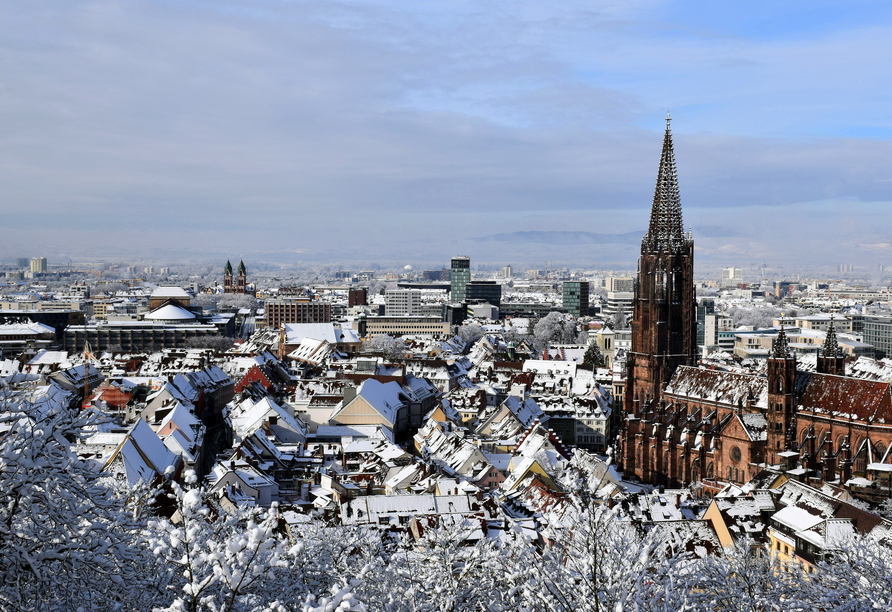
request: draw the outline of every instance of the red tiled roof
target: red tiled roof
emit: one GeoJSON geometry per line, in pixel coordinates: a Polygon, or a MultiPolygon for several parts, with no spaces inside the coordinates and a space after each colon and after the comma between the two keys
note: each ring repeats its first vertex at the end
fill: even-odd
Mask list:
{"type": "Polygon", "coordinates": [[[870,420],[892,424],[892,397],[889,383],[851,378],[826,374],[800,373],[796,380],[800,410],[807,411],[816,410],[821,413],[843,415],[853,415],[860,420],[870,420]]]}

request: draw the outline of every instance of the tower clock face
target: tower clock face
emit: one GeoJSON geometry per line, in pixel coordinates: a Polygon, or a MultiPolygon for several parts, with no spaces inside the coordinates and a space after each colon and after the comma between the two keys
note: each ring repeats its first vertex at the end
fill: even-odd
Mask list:
{"type": "Polygon", "coordinates": [[[732,460],[736,462],[741,460],[741,452],[739,448],[740,447],[735,446],[731,448],[730,452],[730,456],[732,460]]]}

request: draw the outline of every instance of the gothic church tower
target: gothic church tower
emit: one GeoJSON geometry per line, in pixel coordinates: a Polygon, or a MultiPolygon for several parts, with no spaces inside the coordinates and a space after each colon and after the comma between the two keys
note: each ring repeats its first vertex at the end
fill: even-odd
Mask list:
{"type": "Polygon", "coordinates": [[[695,364],[697,323],[693,276],[694,251],[692,235],[683,231],[682,217],[671,130],[668,117],[648,232],[643,238],[634,293],[631,349],[627,356],[627,381],[625,397],[625,412],[637,417],[647,400],[660,401],[664,388],[678,367],[695,364]]]}
{"type": "MultiPolygon", "coordinates": [[[[784,329],[781,327],[767,362],[768,402],[767,425],[767,451],[766,458],[769,463],[775,465],[787,464],[783,453],[791,453],[796,443],[796,408],[795,387],[797,366],[795,357],[790,350],[784,329]]],[[[788,464],[784,469],[792,469],[788,464]]],[[[794,453],[798,458],[798,453],[794,453]]]]}

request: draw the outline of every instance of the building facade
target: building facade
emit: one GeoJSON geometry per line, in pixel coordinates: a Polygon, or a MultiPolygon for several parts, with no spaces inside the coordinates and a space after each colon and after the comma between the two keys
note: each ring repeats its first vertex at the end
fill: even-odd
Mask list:
{"type": "Polygon", "coordinates": [[[387,316],[400,316],[417,315],[421,314],[422,299],[420,290],[408,289],[397,289],[385,291],[385,312],[387,316]]]}
{"type": "Polygon", "coordinates": [[[470,281],[465,284],[465,300],[470,302],[474,301],[488,303],[497,307],[501,305],[501,285],[494,281],[470,281]]]}
{"type": "Polygon", "coordinates": [[[266,326],[280,329],[282,323],[328,323],[332,321],[331,303],[305,298],[280,298],[282,299],[269,300],[265,301],[266,326]]]}
{"type": "Polygon", "coordinates": [[[586,281],[565,281],[562,286],[563,309],[569,313],[576,317],[588,316],[589,306],[589,283],[586,281]]]}
{"type": "Polygon", "coordinates": [[[466,256],[457,256],[452,258],[451,265],[450,298],[451,302],[462,302],[467,299],[466,290],[466,286],[470,281],[471,276],[470,265],[470,258],[466,256]]]}

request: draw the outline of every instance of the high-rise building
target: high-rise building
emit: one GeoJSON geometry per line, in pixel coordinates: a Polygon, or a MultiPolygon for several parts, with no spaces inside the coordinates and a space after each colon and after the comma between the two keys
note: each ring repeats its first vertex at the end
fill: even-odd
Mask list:
{"type": "Polygon", "coordinates": [[[631,349],[627,354],[627,380],[624,398],[626,419],[621,442],[623,464],[627,474],[634,474],[643,481],[650,482],[653,471],[659,472],[651,459],[653,450],[638,442],[645,439],[642,429],[653,415],[652,408],[659,404],[664,388],[679,366],[694,364],[696,355],[697,323],[693,276],[694,251],[692,235],[684,233],[671,130],[667,120],[649,228],[642,241],[637,280],[634,290],[631,349]]]}
{"type": "Polygon", "coordinates": [[[469,302],[484,302],[496,306],[501,306],[501,285],[494,281],[488,281],[481,280],[477,281],[470,281],[465,284],[465,300],[469,302]]]}
{"type": "Polygon", "coordinates": [[[43,257],[38,257],[36,258],[32,258],[30,262],[30,272],[47,272],[47,258],[43,257]]]}
{"type": "Polygon", "coordinates": [[[710,342],[706,342],[706,321],[707,315],[711,315],[715,313],[715,300],[712,298],[702,297],[697,299],[697,346],[712,345],[714,339],[710,338],[710,342]]]}
{"type": "Polygon", "coordinates": [[[30,264],[30,259],[28,258],[17,258],[16,261],[16,266],[19,268],[29,268],[30,264]]]}
{"type": "Polygon", "coordinates": [[[385,313],[386,316],[398,316],[421,315],[421,291],[416,289],[397,289],[385,291],[385,302],[386,306],[385,313]]]}
{"type": "Polygon", "coordinates": [[[723,268],[722,272],[721,287],[734,287],[743,283],[742,271],[740,268],[730,267],[728,268],[723,268]]]}
{"type": "Polygon", "coordinates": [[[634,286],[634,279],[631,277],[608,277],[605,284],[607,292],[619,292],[623,293],[628,292],[633,292],[634,286]]]}
{"type": "Polygon", "coordinates": [[[456,256],[451,259],[451,275],[450,298],[452,302],[461,302],[467,300],[466,287],[467,283],[470,282],[471,275],[470,268],[470,258],[467,256],[456,256]]]}
{"type": "Polygon", "coordinates": [[[569,313],[576,317],[588,316],[590,294],[588,281],[565,281],[562,286],[563,308],[569,313]]]}
{"type": "Polygon", "coordinates": [[[503,267],[501,272],[503,278],[512,278],[513,276],[513,266],[509,265],[503,267]]]}

